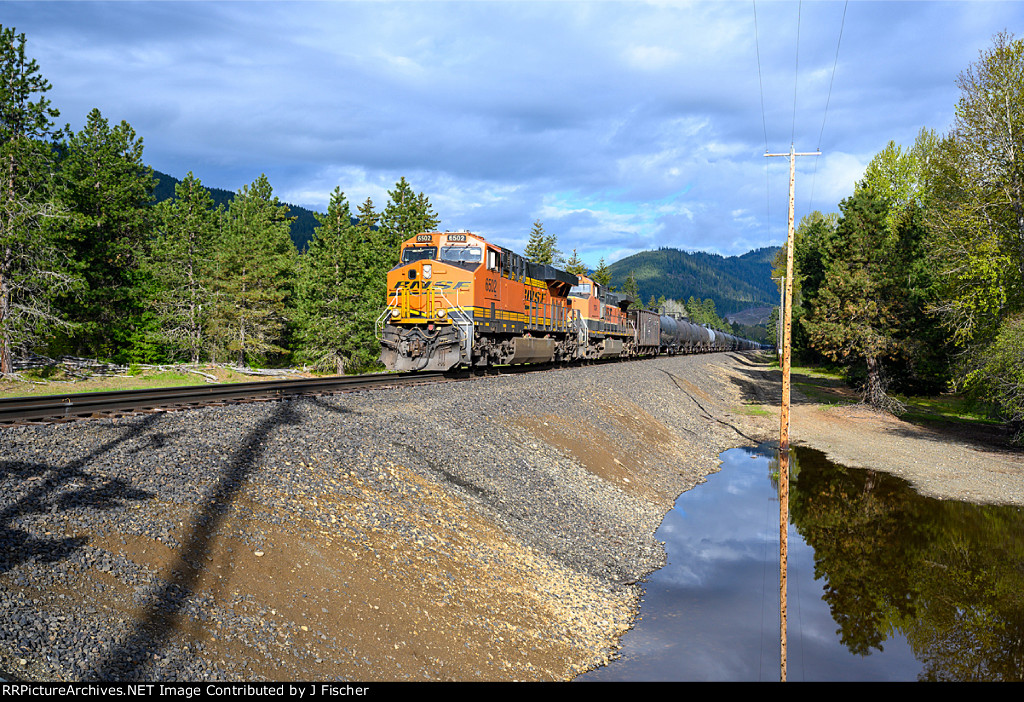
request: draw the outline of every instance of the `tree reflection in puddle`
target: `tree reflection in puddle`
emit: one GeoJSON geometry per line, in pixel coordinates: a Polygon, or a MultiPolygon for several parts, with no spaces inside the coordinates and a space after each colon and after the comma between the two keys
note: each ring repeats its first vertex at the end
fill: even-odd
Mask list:
{"type": "MultiPolygon", "coordinates": [[[[836,466],[812,449],[795,449],[792,464],[788,573],[788,681],[990,680],[1019,681],[1024,675],[1024,510],[938,500],[917,495],[905,482],[888,474],[836,466]]],[[[623,639],[622,658],[577,680],[769,681],[779,679],[778,548],[777,461],[772,447],[726,451],[721,471],[680,497],[657,533],[665,541],[669,564],[649,577],[639,622],[623,639]]]]}

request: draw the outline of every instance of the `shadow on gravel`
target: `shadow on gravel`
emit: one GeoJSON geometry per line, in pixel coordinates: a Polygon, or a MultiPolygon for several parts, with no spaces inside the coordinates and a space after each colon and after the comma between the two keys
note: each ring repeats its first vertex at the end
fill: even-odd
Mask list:
{"type": "Polygon", "coordinates": [[[145,669],[151,654],[160,649],[174,630],[181,612],[195,588],[215,536],[229,507],[266,450],[267,438],[277,426],[301,422],[292,402],[278,402],[274,412],[256,425],[240,443],[234,457],[208,495],[188,530],[188,539],[180,548],[167,582],[155,595],[122,645],[110,651],[105,660],[97,666],[91,678],[101,680],[132,680],[146,677],[145,669]]]}
{"type": "MultiPolygon", "coordinates": [[[[19,481],[25,488],[24,494],[14,499],[0,510],[0,575],[21,563],[32,560],[44,563],[51,563],[64,559],[89,541],[83,537],[42,539],[12,525],[33,515],[54,515],[62,510],[79,509],[111,510],[125,505],[126,501],[139,501],[153,497],[152,493],[132,487],[123,480],[90,473],[85,469],[94,461],[121,443],[143,434],[157,421],[157,415],[151,415],[138,423],[127,426],[119,435],[83,457],[64,465],[55,465],[17,461],[0,461],[0,481],[13,485],[19,481]]],[[[8,492],[4,501],[12,496],[8,492]]]]}
{"type": "Polygon", "coordinates": [[[341,407],[333,405],[322,398],[323,397],[312,397],[305,397],[301,398],[301,402],[310,404],[326,411],[338,414],[354,414],[359,415],[361,413],[346,407],[341,407]]]}
{"type": "Polygon", "coordinates": [[[706,403],[711,399],[705,392],[686,379],[669,372],[663,369],[658,369],[669,377],[681,392],[687,396],[697,407],[705,418],[727,427],[746,440],[756,445],[758,443],[757,439],[746,434],[732,423],[723,420],[711,413],[701,402],[702,398],[706,403]]]}

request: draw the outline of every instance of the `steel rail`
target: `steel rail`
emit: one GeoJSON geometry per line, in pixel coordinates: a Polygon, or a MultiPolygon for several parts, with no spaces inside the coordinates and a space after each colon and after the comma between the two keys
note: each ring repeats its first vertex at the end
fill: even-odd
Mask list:
{"type": "Polygon", "coordinates": [[[193,408],[225,402],[283,399],[289,397],[433,383],[443,380],[467,380],[476,378],[523,374],[575,367],[646,359],[646,357],[628,359],[610,358],[581,361],[455,369],[447,371],[387,373],[379,373],[351,376],[254,381],[235,383],[194,385],[117,391],[89,392],[0,398],[0,425],[39,421],[63,421],[128,413],[193,408]]]}
{"type": "Polygon", "coordinates": [[[114,413],[200,406],[219,402],[262,399],[278,399],[290,396],[349,391],[436,381],[444,377],[443,373],[410,372],[406,373],[386,373],[351,376],[255,381],[236,383],[180,386],[164,388],[0,398],[0,423],[11,423],[28,421],[69,419],[114,413]]]}

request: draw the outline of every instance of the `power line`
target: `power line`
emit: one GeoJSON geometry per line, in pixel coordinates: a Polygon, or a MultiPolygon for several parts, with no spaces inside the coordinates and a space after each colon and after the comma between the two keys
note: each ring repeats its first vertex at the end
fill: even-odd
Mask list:
{"type": "MultiPolygon", "coordinates": [[[[768,143],[766,121],[762,72],[759,48],[759,37],[756,8],[756,0],[752,0],[755,30],[755,44],[758,67],[758,71],[760,94],[760,98],[765,145],[765,152],[768,153],[768,143]]],[[[770,211],[770,176],[768,162],[765,162],[766,182],[766,221],[771,222],[770,211]]]]}
{"type": "MultiPolygon", "coordinates": [[[[834,64],[825,107],[821,129],[819,133],[819,137],[817,149],[820,153],[822,139],[827,117],[828,110],[836,72],[841,41],[845,25],[845,18],[848,6],[848,0],[845,1],[844,7],[834,60],[834,64]]],[[[809,212],[813,204],[813,199],[816,180],[816,173],[818,162],[816,158],[814,169],[812,176],[812,186],[810,190],[810,197],[808,207],[809,212]]]]}
{"type": "Polygon", "coordinates": [[[758,71],[762,117],[765,142],[765,151],[768,152],[768,145],[764,99],[764,95],[762,73],[759,48],[758,28],[756,8],[756,0],[752,0],[755,30],[755,44],[758,67],[758,71]]]}
{"type": "Polygon", "coordinates": [[[834,64],[826,102],[822,125],[819,135],[819,139],[817,147],[820,152],[821,143],[831,96],[836,70],[841,42],[842,37],[845,25],[845,18],[848,5],[848,0],[847,0],[844,7],[834,60],[834,64]]]}

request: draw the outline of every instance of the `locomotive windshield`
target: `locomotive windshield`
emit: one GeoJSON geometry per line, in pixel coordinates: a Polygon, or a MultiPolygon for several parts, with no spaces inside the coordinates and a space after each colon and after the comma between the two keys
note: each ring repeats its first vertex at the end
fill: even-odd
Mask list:
{"type": "Polygon", "coordinates": [[[480,263],[483,259],[483,252],[481,247],[475,246],[446,246],[441,248],[440,257],[441,261],[456,263],[480,263]]]}
{"type": "Polygon", "coordinates": [[[437,247],[431,246],[411,246],[403,249],[401,260],[402,264],[406,264],[421,260],[430,260],[435,258],[437,253],[437,247]]]}
{"type": "Polygon", "coordinates": [[[572,286],[568,295],[575,297],[588,297],[591,292],[591,285],[588,283],[572,286]]]}

